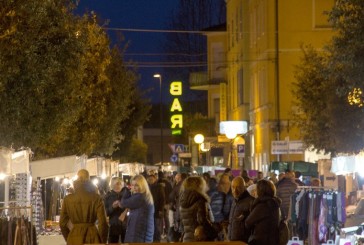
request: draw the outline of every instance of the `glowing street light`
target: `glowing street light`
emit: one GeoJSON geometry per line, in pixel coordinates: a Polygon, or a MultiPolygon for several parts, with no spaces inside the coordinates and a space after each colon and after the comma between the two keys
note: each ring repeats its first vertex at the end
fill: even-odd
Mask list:
{"type": "Polygon", "coordinates": [[[204,141],[204,136],[201,134],[196,134],[194,137],[194,141],[197,145],[198,143],[198,157],[197,161],[198,160],[197,162],[199,166],[200,160],[200,151],[201,145],[204,141]]]}
{"type": "Polygon", "coordinates": [[[159,74],[154,74],[153,77],[155,78],[159,78],[160,97],[160,162],[162,166],[163,164],[163,118],[162,101],[162,76],[159,74]]]}

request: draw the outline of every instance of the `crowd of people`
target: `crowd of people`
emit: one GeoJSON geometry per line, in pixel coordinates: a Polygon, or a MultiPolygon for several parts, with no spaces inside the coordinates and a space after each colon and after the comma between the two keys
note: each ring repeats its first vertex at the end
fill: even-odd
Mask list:
{"type": "MultiPolygon", "coordinates": [[[[179,173],[169,176],[162,172],[137,175],[131,178],[130,186],[126,185],[122,178],[113,177],[110,182],[110,190],[102,198],[98,193],[97,189],[90,181],[89,173],[83,169],[78,172],[78,178],[74,185],[74,193],[68,195],[64,198],[60,218],[60,227],[67,244],[100,243],[157,243],[163,240],[170,242],[221,241],[241,241],[251,245],[263,245],[267,244],[278,245],[288,241],[288,237],[281,238],[280,224],[287,218],[290,197],[297,187],[304,184],[298,179],[299,173],[289,172],[277,176],[273,173],[264,178],[263,173],[259,172],[256,178],[250,178],[245,170],[236,178],[231,174],[231,169],[227,168],[223,173],[213,176],[208,172],[198,175],[179,173]]],[[[319,185],[319,179],[314,179],[311,185],[319,185]]]]}

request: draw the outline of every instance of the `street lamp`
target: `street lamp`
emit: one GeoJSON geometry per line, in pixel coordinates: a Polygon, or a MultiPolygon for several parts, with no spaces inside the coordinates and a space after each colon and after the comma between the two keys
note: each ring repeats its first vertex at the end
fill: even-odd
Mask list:
{"type": "Polygon", "coordinates": [[[162,76],[159,74],[154,74],[153,77],[155,78],[159,78],[160,97],[160,157],[161,167],[163,164],[163,118],[162,101],[162,76]]]}
{"type": "Polygon", "coordinates": [[[201,145],[204,141],[204,136],[201,134],[196,134],[194,137],[194,141],[197,145],[198,143],[198,162],[197,162],[199,166],[200,152],[200,147],[201,145]]]}
{"type": "Polygon", "coordinates": [[[226,136],[230,141],[230,168],[233,168],[233,150],[234,140],[237,136],[237,133],[234,132],[234,130],[227,130],[225,136],[226,134],[226,136]]]}
{"type": "Polygon", "coordinates": [[[234,141],[237,136],[246,134],[247,132],[248,125],[246,121],[221,121],[220,124],[220,134],[225,134],[226,138],[230,139],[230,165],[232,169],[233,167],[233,151],[234,141]]]}

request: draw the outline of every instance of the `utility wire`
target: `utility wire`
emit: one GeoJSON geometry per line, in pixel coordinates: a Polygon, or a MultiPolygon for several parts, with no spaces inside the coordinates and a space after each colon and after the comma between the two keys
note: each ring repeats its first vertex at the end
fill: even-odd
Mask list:
{"type": "MultiPolygon", "coordinates": [[[[103,27],[103,29],[107,30],[116,31],[120,31],[137,32],[143,32],[160,33],[184,33],[199,34],[203,34],[207,33],[207,31],[197,31],[179,30],[166,30],[148,29],[143,29],[125,28],[119,28],[107,27],[103,27]]],[[[215,31],[210,31],[208,32],[213,33],[215,31]]]]}
{"type": "Polygon", "coordinates": [[[204,53],[195,54],[179,53],[124,53],[124,55],[137,56],[192,56],[190,57],[199,56],[205,56],[208,54],[204,53]]]}

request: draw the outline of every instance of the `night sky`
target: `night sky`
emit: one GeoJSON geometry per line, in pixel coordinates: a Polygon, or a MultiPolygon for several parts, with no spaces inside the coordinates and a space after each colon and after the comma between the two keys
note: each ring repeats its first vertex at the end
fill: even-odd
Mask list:
{"type": "MultiPolygon", "coordinates": [[[[77,10],[78,14],[88,11],[94,11],[103,24],[108,19],[107,28],[115,28],[145,30],[166,30],[169,18],[178,4],[178,0],[80,0],[77,10]]],[[[139,32],[106,30],[112,42],[116,43],[118,32],[122,34],[129,43],[128,49],[125,53],[125,60],[131,59],[137,62],[149,61],[158,62],[163,56],[157,54],[163,53],[162,46],[164,35],[162,32],[146,32],[148,31],[139,32]]],[[[159,80],[152,75],[159,72],[162,76],[163,92],[165,102],[170,100],[168,93],[169,79],[163,76],[163,69],[159,67],[152,68],[150,67],[139,67],[138,71],[141,75],[141,79],[138,84],[142,90],[147,90],[151,89],[147,96],[155,103],[159,103],[159,80]]]]}

